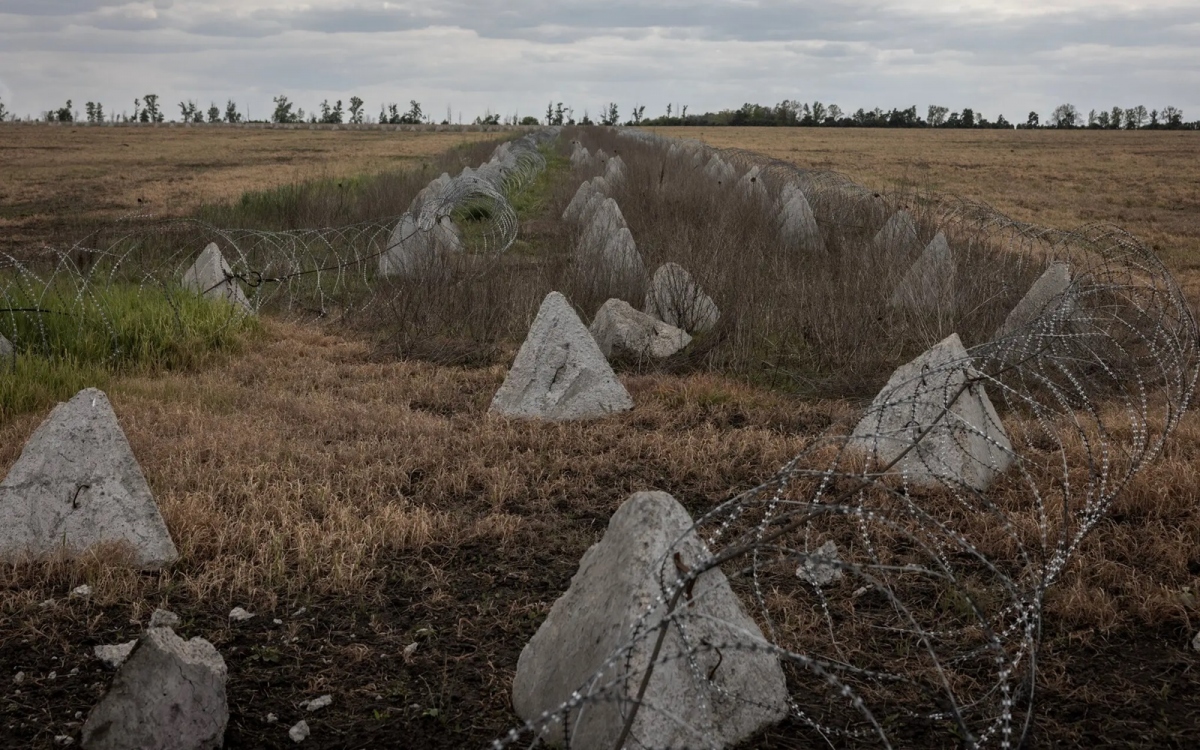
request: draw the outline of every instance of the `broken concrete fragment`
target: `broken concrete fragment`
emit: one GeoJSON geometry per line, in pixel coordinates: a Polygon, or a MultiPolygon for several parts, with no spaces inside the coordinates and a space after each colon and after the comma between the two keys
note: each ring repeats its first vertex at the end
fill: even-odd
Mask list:
{"type": "Polygon", "coordinates": [[[232,609],[228,616],[229,619],[236,622],[243,622],[253,618],[255,615],[251,613],[239,606],[232,609]]]}
{"type": "Polygon", "coordinates": [[[593,338],[563,295],[552,291],[544,300],[505,380],[493,398],[489,411],[507,416],[562,421],[597,417],[633,408],[633,402],[625,388],[618,380],[593,338]]]}
{"type": "Polygon", "coordinates": [[[788,184],[781,193],[780,229],[784,242],[790,246],[799,246],[809,250],[824,251],[824,242],[817,222],[805,195],[799,188],[788,184]]]}
{"type": "MultiPolygon", "coordinates": [[[[632,496],[614,513],[603,538],[586,552],[570,585],[519,657],[513,688],[513,707],[523,719],[537,722],[546,711],[559,713],[539,728],[546,743],[585,750],[609,750],[615,744],[647,668],[672,589],[685,571],[700,568],[712,555],[694,531],[692,518],[668,493],[643,491],[632,496]],[[574,698],[582,701],[568,712],[561,709],[574,698]]],[[[675,610],[626,747],[732,747],[788,714],[788,695],[783,672],[754,621],[746,615],[722,571],[715,568],[700,574],[689,587],[687,601],[675,610]]]]}
{"type": "Polygon", "coordinates": [[[63,552],[74,556],[100,543],[123,543],[129,547],[137,564],[144,569],[156,569],[179,557],[150,489],[105,393],[91,387],[80,392],[67,402],[59,404],[30,438],[0,488],[0,558],[45,558],[63,552]]]}
{"type": "Polygon", "coordinates": [[[1069,320],[1075,311],[1077,302],[1071,291],[1072,278],[1069,265],[1063,262],[1053,262],[1031,287],[1026,294],[1008,315],[1005,321],[995,334],[992,340],[997,340],[1014,335],[1031,326],[1040,320],[1053,320],[1060,323],[1069,320]]]}
{"type": "Polygon", "coordinates": [[[181,620],[179,616],[171,611],[160,609],[156,609],[151,616],[149,623],[149,628],[162,627],[176,627],[180,624],[181,620]]]}
{"type": "Polygon", "coordinates": [[[818,587],[828,586],[842,579],[841,561],[836,544],[833,540],[827,540],[816,552],[804,555],[801,562],[796,571],[797,577],[801,578],[818,587]]]}
{"type": "Polygon", "coordinates": [[[905,274],[889,299],[889,306],[918,311],[952,314],[955,308],[955,277],[956,271],[951,250],[943,233],[939,232],[905,274]]]}
{"type": "Polygon", "coordinates": [[[137,643],[136,639],[125,643],[110,645],[96,645],[93,650],[95,656],[111,668],[115,669],[120,667],[128,657],[137,643]]]}
{"type": "Polygon", "coordinates": [[[90,713],[82,729],[82,746],[89,750],[123,750],[127,748],[177,748],[181,750],[197,750],[222,747],[229,716],[225,687],[227,672],[225,662],[212,644],[199,637],[184,641],[168,627],[151,628],[138,641],[132,652],[122,665],[102,700],[90,713]]]}
{"type": "Polygon", "coordinates": [[[878,248],[900,252],[904,252],[919,242],[916,224],[910,213],[905,210],[901,209],[890,218],[874,237],[873,242],[878,248]]]}
{"type": "Polygon", "coordinates": [[[233,277],[231,268],[215,243],[209,243],[192,266],[183,274],[182,281],[183,287],[208,299],[217,299],[227,301],[238,309],[248,312],[252,312],[252,306],[242,290],[239,281],[233,277]]]}
{"type": "Polygon", "coordinates": [[[317,698],[301,702],[301,707],[310,712],[324,708],[332,704],[332,695],[326,694],[317,698]]]}
{"type": "Polygon", "coordinates": [[[848,447],[865,450],[875,464],[867,471],[876,471],[898,459],[890,474],[904,473],[914,484],[932,486],[945,482],[981,491],[986,490],[994,478],[1006,471],[1014,459],[1012,446],[982,382],[974,382],[979,375],[957,334],[951,335],[911,362],[897,369],[854,430],[848,447]]]}
{"type": "Polygon", "coordinates": [[[289,729],[288,735],[295,743],[299,743],[310,737],[310,730],[305,720],[302,720],[289,729]]]}
{"type": "Polygon", "coordinates": [[[645,298],[643,311],[669,324],[693,334],[705,332],[715,326],[720,316],[718,308],[709,296],[705,294],[686,269],[676,263],[668,262],[659,267],[654,274],[645,298]]]}
{"type": "Polygon", "coordinates": [[[638,358],[665,358],[673,355],[685,348],[691,341],[691,337],[684,331],[637,310],[622,300],[610,299],[598,311],[589,329],[605,357],[611,357],[614,352],[623,352],[638,358]]]}

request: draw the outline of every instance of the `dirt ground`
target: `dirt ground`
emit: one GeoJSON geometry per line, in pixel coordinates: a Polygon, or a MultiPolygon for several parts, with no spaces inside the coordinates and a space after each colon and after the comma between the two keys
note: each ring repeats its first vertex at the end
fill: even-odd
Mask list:
{"type": "MultiPolygon", "coordinates": [[[[181,614],[180,634],[209,638],[230,665],[228,747],[288,747],[287,728],[303,717],[314,731],[302,748],[484,747],[516,722],[508,697],[517,657],[621,501],[633,490],[661,488],[695,512],[766,478],[824,429],[851,425],[857,406],[838,401],[806,402],[715,376],[624,375],[638,409],[604,421],[572,425],[520,424],[485,417],[489,400],[504,377],[504,367],[455,368],[389,359],[349,332],[270,321],[242,354],[203,372],[118,379],[109,394],[181,552],[179,565],[156,575],[99,562],[0,567],[0,747],[53,747],[55,735],[74,736],[112,675],[91,656],[92,646],[134,639],[156,606],[181,614]],[[299,702],[332,693],[334,704],[310,715],[299,702]],[[241,625],[226,618],[235,605],[257,615],[241,625]],[[94,588],[88,600],[68,596],[82,582],[94,588]]],[[[1028,747],[1193,747],[1200,732],[1200,657],[1187,644],[1200,626],[1200,508],[1196,498],[1200,419],[1186,417],[1164,457],[1135,480],[1047,602],[1038,707],[1028,747]]],[[[880,188],[908,181],[980,198],[1020,218],[1062,226],[1112,220],[1155,244],[1182,278],[1200,277],[1200,143],[1196,134],[723,130],[713,128],[672,132],[842,172],[880,188]]],[[[27,242],[57,229],[63,206],[90,221],[137,209],[139,196],[157,210],[185,213],[200,203],[291,180],[358,173],[413,161],[478,134],[16,128],[0,127],[0,229],[27,242]]],[[[6,471],[45,414],[30,414],[0,426],[0,471],[6,471]]],[[[755,742],[758,748],[820,747],[817,736],[787,724],[755,742]]]]}

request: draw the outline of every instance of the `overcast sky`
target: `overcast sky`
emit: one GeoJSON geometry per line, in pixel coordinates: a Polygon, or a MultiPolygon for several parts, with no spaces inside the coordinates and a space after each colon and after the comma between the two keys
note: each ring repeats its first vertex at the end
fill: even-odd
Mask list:
{"type": "Polygon", "coordinates": [[[1200,119],[1200,0],[667,0],[388,0],[143,0],[0,0],[0,99],[14,113],[35,115],[72,99],[77,110],[88,100],[99,100],[109,112],[132,111],[134,98],[159,93],[169,118],[178,118],[181,98],[222,105],[231,98],[257,119],[269,115],[272,97],[283,93],[309,111],[322,101],[361,96],[374,117],[381,103],[419,101],[433,117],[470,120],[485,111],[542,115],[550,99],[573,105],[577,117],[615,100],[624,119],[634,104],[645,104],[647,116],[662,114],[668,102],[688,105],[691,113],[792,99],[836,103],[845,110],[917,106],[922,117],[930,103],[1023,121],[1031,109],[1046,117],[1061,102],[1074,103],[1082,112],[1115,106],[1181,107],[1187,120],[1200,119]]]}

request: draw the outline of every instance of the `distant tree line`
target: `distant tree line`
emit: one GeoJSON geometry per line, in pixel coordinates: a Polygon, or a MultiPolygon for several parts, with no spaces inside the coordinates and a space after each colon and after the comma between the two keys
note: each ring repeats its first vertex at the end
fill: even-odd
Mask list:
{"type": "MultiPolygon", "coordinates": [[[[1023,122],[1011,123],[1000,113],[993,121],[970,107],[957,112],[940,105],[928,105],[923,118],[917,107],[845,111],[836,104],[785,100],[773,106],[747,103],[738,108],[689,115],[687,105],[668,104],[664,116],[646,118],[644,105],[634,105],[628,118],[622,123],[618,103],[610,102],[601,107],[595,121],[586,109],[577,122],[574,108],[561,102],[549,102],[544,118],[515,113],[503,117],[489,110],[473,119],[476,125],[514,125],[699,126],[955,128],[1139,129],[1200,130],[1200,121],[1186,122],[1182,110],[1172,105],[1149,110],[1143,105],[1127,108],[1115,106],[1108,110],[1091,110],[1085,118],[1072,103],[1056,107],[1044,122],[1036,111],[1031,111],[1023,122]]],[[[307,113],[283,95],[275,97],[269,123],[358,124],[369,122],[363,98],[351,95],[345,108],[342,100],[322,101],[317,110],[307,113]]],[[[107,112],[102,103],[87,101],[82,118],[69,99],[63,107],[43,112],[40,119],[50,122],[124,122],[161,123],[167,120],[157,95],[152,93],[134,99],[132,114],[107,112]]],[[[179,101],[180,123],[239,123],[248,120],[229,99],[223,110],[214,102],[205,110],[193,100],[179,101]]],[[[394,103],[382,104],[376,122],[384,124],[418,124],[434,122],[417,100],[411,100],[406,111],[394,103]]],[[[16,119],[0,99],[0,121],[16,119]]],[[[449,107],[442,124],[452,123],[449,107]]]]}

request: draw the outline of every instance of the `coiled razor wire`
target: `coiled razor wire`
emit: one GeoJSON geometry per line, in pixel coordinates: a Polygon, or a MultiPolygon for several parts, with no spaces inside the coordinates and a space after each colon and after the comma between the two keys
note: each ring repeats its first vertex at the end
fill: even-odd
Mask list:
{"type": "MultiPolygon", "coordinates": [[[[516,240],[520,221],[508,198],[528,186],[547,166],[539,149],[557,139],[557,129],[545,129],[499,145],[488,162],[477,169],[468,168],[454,178],[445,175],[420,193],[404,215],[395,218],[340,227],[286,231],[220,228],[198,220],[178,219],[132,225],[117,223],[68,249],[52,248],[22,255],[0,254],[0,335],[10,340],[16,352],[54,353],[56,346],[45,316],[72,316],[81,325],[105,327],[113,344],[112,357],[119,357],[121,344],[106,291],[119,287],[160,295],[173,305],[196,291],[182,288],[181,281],[201,250],[213,242],[229,266],[219,284],[239,284],[252,310],[319,317],[351,315],[388,302],[395,293],[388,275],[427,276],[450,264],[483,275],[516,240]],[[439,241],[443,233],[454,238],[453,248],[439,241]]],[[[229,306],[229,325],[241,319],[244,310],[229,306]]]]}
{"type": "MultiPolygon", "coordinates": [[[[1084,540],[1139,470],[1156,457],[1191,402],[1197,378],[1197,326],[1177,283],[1153,253],[1128,233],[1104,225],[1063,232],[1017,222],[980,203],[932,195],[920,206],[925,222],[1001,252],[1030,279],[1057,262],[1070,268],[1071,286],[1023,326],[892,380],[851,433],[821,438],[763,483],[704,513],[661,559],[655,584],[658,594],[603,665],[560,704],[493,743],[501,749],[564,729],[568,747],[722,747],[709,731],[716,717],[682,713],[678,702],[656,694],[654,673],[669,669],[712,712],[762,711],[764,697],[753,690],[730,692],[720,670],[743,653],[769,654],[780,660],[788,680],[787,716],[831,746],[1019,746],[1027,734],[1036,706],[1038,649],[1045,593],[1061,576],[1084,540]],[[723,571],[761,628],[761,636],[722,622],[715,631],[696,582],[723,571]],[[621,732],[615,744],[574,732],[581,716],[615,704],[621,732]],[[682,567],[677,561],[695,534],[707,544],[707,556],[682,567]],[[984,391],[996,410],[968,415],[984,391]],[[964,479],[976,470],[994,478],[987,487],[964,479]],[[874,448],[888,442],[905,446],[883,457],[874,448]],[[956,470],[947,459],[964,458],[956,470]]],[[[784,184],[797,184],[824,220],[864,215],[852,204],[878,203],[880,196],[835,173],[804,170],[742,151],[720,151],[631,131],[625,157],[641,148],[670,167],[699,171],[716,154],[742,172],[753,166],[776,193],[784,184]]]]}

